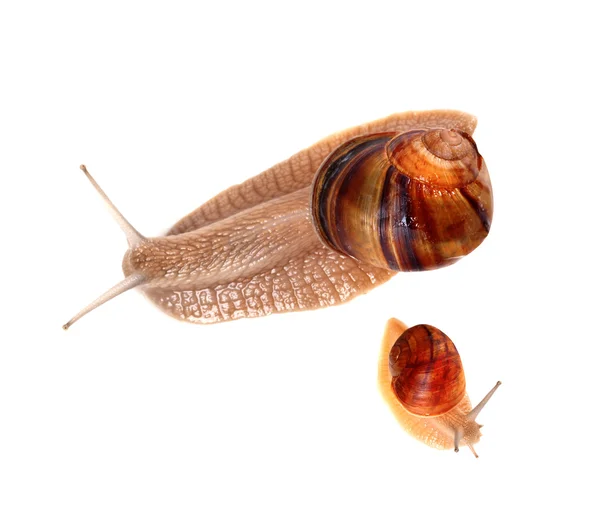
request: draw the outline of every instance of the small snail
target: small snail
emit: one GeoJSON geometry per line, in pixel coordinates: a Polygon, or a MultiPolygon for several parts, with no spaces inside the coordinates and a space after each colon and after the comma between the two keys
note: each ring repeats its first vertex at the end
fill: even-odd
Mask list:
{"type": "Polygon", "coordinates": [[[500,380],[476,407],[472,408],[466,390],[466,382],[460,357],[453,342],[442,332],[433,326],[421,324],[410,328],[400,321],[392,318],[387,323],[383,340],[379,365],[378,380],[381,393],[400,424],[410,435],[434,448],[459,450],[459,446],[467,445],[477,458],[474,446],[480,439],[482,426],[474,420],[500,385],[500,380]]]}
{"type": "Polygon", "coordinates": [[[177,318],[202,324],[290,311],[317,309],[345,302],[387,281],[397,270],[424,270],[447,266],[475,249],[489,233],[493,210],[492,191],[488,171],[471,136],[476,126],[475,117],[456,111],[428,111],[397,114],[330,136],[248,181],[227,189],[175,224],[165,237],[145,238],[126,221],[82,165],[82,169],[110,208],[130,243],[122,263],[125,279],[90,304],[64,325],[65,330],[89,311],[131,288],[138,287],[162,310],[177,318]]]}

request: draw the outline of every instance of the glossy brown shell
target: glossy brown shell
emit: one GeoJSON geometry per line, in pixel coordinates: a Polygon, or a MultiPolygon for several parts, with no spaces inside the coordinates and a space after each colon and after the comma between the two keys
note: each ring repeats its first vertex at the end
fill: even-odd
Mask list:
{"type": "Polygon", "coordinates": [[[421,324],[408,329],[395,342],[389,354],[389,368],[392,379],[392,390],[396,397],[408,411],[416,415],[427,416],[441,415],[449,411],[462,401],[466,392],[466,383],[460,357],[453,342],[441,331],[433,326],[421,324]]]}
{"type": "Polygon", "coordinates": [[[426,270],[447,266],[473,250],[483,241],[489,232],[493,211],[492,189],[486,167],[471,136],[465,132],[444,129],[410,131],[402,134],[382,133],[358,137],[342,145],[332,152],[319,168],[314,181],[311,208],[313,222],[322,241],[331,248],[374,266],[403,271],[426,270]]]}

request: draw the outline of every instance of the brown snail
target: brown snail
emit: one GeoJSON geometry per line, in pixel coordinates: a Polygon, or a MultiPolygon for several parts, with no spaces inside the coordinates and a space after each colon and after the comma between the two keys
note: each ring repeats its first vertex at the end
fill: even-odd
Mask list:
{"type": "Polygon", "coordinates": [[[467,445],[477,458],[474,446],[481,438],[480,425],[476,421],[476,417],[500,385],[500,380],[476,407],[472,408],[466,389],[466,383],[461,360],[454,344],[443,332],[433,326],[421,324],[409,328],[399,320],[391,318],[387,323],[383,340],[379,365],[378,380],[380,391],[399,423],[410,435],[434,448],[459,450],[460,446],[467,445]]]}
{"type": "Polygon", "coordinates": [[[136,231],[114,206],[86,170],[82,169],[108,204],[127,237],[130,246],[123,259],[124,279],[64,324],[65,329],[93,309],[130,288],[139,287],[160,309],[177,318],[202,324],[290,311],[315,309],[343,303],[387,281],[397,270],[426,270],[449,265],[476,248],[488,234],[493,212],[492,191],[488,171],[471,136],[476,126],[475,118],[459,111],[428,111],[397,114],[334,134],[242,184],[227,189],[176,223],[165,237],[146,238],[136,231]]]}

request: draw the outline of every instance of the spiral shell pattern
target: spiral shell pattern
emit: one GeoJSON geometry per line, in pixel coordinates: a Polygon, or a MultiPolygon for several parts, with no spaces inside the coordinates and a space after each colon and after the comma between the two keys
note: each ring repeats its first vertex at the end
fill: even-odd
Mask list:
{"type": "Polygon", "coordinates": [[[408,329],[396,341],[389,354],[389,366],[392,379],[392,389],[396,397],[408,411],[416,415],[427,416],[439,415],[447,412],[460,403],[466,392],[466,382],[460,357],[453,342],[441,331],[433,326],[421,324],[408,329]]]}
{"type": "Polygon", "coordinates": [[[426,131],[417,130],[398,135],[387,133],[362,136],[345,143],[331,153],[320,167],[314,180],[311,207],[312,219],[322,241],[329,247],[374,266],[395,270],[409,271],[439,268],[453,263],[476,248],[489,233],[493,212],[493,201],[491,185],[487,169],[472,138],[464,132],[442,129],[426,131]]]}

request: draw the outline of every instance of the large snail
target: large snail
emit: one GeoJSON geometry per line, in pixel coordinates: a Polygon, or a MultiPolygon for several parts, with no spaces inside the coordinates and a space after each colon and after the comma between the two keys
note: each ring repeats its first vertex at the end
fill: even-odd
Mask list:
{"type": "Polygon", "coordinates": [[[447,266],[475,249],[488,234],[493,212],[492,191],[488,171],[471,137],[476,125],[476,118],[458,111],[429,111],[397,114],[332,135],[257,176],[224,191],[175,224],[165,237],[145,238],[126,221],[82,165],[84,172],[109,206],[128,239],[129,247],[122,262],[125,279],[90,304],[64,325],[65,329],[91,310],[127,290],[138,287],[164,311],[177,318],[202,324],[290,311],[315,309],[342,303],[368,291],[391,278],[397,270],[424,270],[447,266]]]}
{"type": "Polygon", "coordinates": [[[476,421],[476,417],[500,385],[500,380],[476,407],[472,408],[466,389],[466,383],[461,360],[454,344],[443,332],[433,326],[421,324],[409,328],[398,319],[390,319],[387,323],[381,350],[378,378],[380,392],[402,427],[412,436],[430,446],[439,449],[453,449],[458,452],[460,446],[468,446],[477,458],[474,446],[481,438],[480,425],[476,421]]]}

